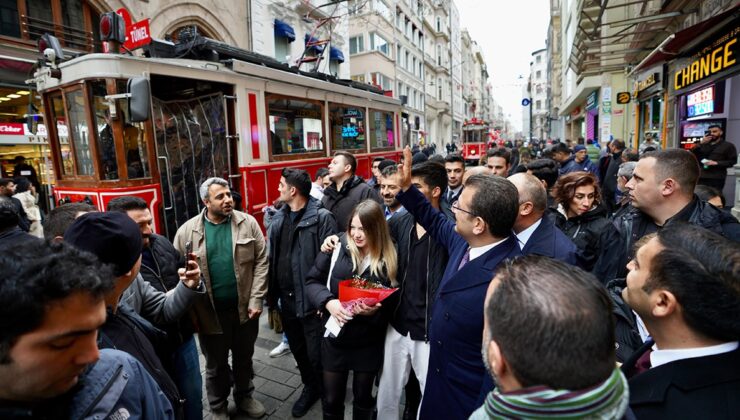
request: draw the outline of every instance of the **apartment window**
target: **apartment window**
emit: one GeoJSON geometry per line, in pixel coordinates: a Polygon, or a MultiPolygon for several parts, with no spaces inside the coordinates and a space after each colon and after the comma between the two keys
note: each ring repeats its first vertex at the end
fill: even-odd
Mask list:
{"type": "Polygon", "coordinates": [[[441,17],[437,16],[436,19],[436,30],[437,32],[441,32],[442,30],[441,17]]]}
{"type": "Polygon", "coordinates": [[[537,71],[536,72],[536,79],[540,79],[541,77],[541,71],[539,70],[537,71]]]}
{"type": "Polygon", "coordinates": [[[402,52],[402,48],[400,44],[397,44],[396,59],[398,61],[398,65],[401,66],[402,64],[402,59],[403,57],[402,52]]]}
{"type": "Polygon", "coordinates": [[[412,60],[412,65],[410,69],[410,72],[414,74],[416,74],[415,72],[417,65],[417,61],[416,57],[413,57],[412,60]]]}
{"type": "Polygon", "coordinates": [[[353,0],[349,0],[348,3],[348,11],[350,15],[361,13],[363,7],[365,3],[365,1],[353,0]]]}
{"type": "Polygon", "coordinates": [[[283,63],[288,63],[290,56],[290,39],[286,37],[276,36],[274,37],[275,49],[275,58],[279,61],[283,63]]]}
{"type": "Polygon", "coordinates": [[[402,24],[403,20],[402,15],[403,15],[401,11],[399,10],[397,10],[396,17],[396,27],[400,29],[402,28],[402,24]]]}
{"type": "Polygon", "coordinates": [[[364,74],[359,74],[361,75],[352,75],[351,74],[350,79],[357,82],[364,83],[366,82],[366,78],[364,74]]]}
{"type": "Polygon", "coordinates": [[[374,50],[379,51],[388,56],[390,55],[389,45],[388,41],[376,33],[370,33],[370,50],[374,50]]]}
{"type": "Polygon", "coordinates": [[[539,110],[541,109],[541,100],[537,100],[536,103],[536,109],[539,110]]]}
{"type": "Polygon", "coordinates": [[[438,78],[437,85],[437,99],[441,101],[442,99],[442,79],[440,78],[438,78]]]}
{"type": "Polygon", "coordinates": [[[374,72],[376,73],[371,73],[371,84],[375,85],[385,91],[392,90],[392,80],[386,76],[378,72],[374,72]]]}
{"type": "Polygon", "coordinates": [[[439,45],[438,43],[436,47],[437,53],[437,65],[440,66],[442,65],[442,51],[440,43],[439,45]]]}
{"type": "Polygon", "coordinates": [[[350,38],[350,54],[355,54],[360,53],[364,51],[364,42],[362,34],[357,36],[353,37],[350,38]]]}
{"type": "Polygon", "coordinates": [[[540,63],[541,61],[541,56],[539,55],[537,56],[536,57],[536,63],[540,63]]]}
{"type": "Polygon", "coordinates": [[[423,61],[420,60],[419,64],[418,62],[419,76],[423,81],[424,77],[424,68],[423,61]]]}

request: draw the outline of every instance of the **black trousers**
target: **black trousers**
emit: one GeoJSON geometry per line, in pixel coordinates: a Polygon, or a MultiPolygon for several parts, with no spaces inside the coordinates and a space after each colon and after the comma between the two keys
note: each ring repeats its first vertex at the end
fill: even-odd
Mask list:
{"type": "Polygon", "coordinates": [[[296,361],[304,386],[317,393],[321,392],[321,341],[324,326],[320,317],[315,314],[302,318],[297,318],[295,310],[295,302],[291,296],[281,296],[280,314],[284,332],[286,334],[291,351],[296,361]]]}

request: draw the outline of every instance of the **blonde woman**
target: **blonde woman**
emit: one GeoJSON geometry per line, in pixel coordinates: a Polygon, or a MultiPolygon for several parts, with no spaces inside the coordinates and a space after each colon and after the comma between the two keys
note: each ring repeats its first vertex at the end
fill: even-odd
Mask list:
{"type": "Polygon", "coordinates": [[[372,395],[373,384],[382,362],[385,332],[388,320],[387,309],[394,306],[387,300],[374,306],[358,305],[352,313],[343,308],[337,297],[339,282],[357,275],[387,286],[396,286],[397,256],[382,209],[375,201],[367,200],[358,204],[352,212],[347,230],[338,237],[339,241],[332,254],[319,254],[314,267],[307,276],[306,294],[311,303],[323,309],[326,321],[331,317],[342,327],[337,336],[329,335],[322,338],[321,349],[323,388],[322,402],[324,419],[343,419],[346,384],[349,372],[353,371],[353,419],[372,419],[375,404],[372,395]]]}

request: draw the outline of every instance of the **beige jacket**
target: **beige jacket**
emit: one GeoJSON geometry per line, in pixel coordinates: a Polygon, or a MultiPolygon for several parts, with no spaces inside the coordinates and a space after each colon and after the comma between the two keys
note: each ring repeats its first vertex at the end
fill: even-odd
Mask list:
{"type": "MultiPolygon", "coordinates": [[[[233,211],[230,222],[232,226],[232,239],[234,267],[237,283],[239,317],[242,324],[248,320],[248,308],[262,310],[262,302],[267,292],[268,276],[268,261],[265,240],[257,221],[250,215],[237,211],[233,211]]],[[[205,209],[201,214],[189,220],[178,229],[174,241],[174,246],[179,252],[184,253],[186,241],[192,241],[193,249],[205,281],[208,298],[197,299],[192,307],[200,333],[209,334],[221,334],[222,330],[216,314],[213,298],[213,291],[208,269],[205,239],[204,222],[205,209]]]]}

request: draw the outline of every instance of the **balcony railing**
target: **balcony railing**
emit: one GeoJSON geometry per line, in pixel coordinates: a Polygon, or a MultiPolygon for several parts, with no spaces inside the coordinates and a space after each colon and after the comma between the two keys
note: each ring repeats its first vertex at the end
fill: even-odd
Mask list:
{"type": "Polygon", "coordinates": [[[82,30],[62,25],[25,15],[21,15],[21,29],[23,38],[33,41],[39,39],[44,33],[49,33],[57,37],[65,48],[89,52],[93,52],[93,36],[92,32],[82,30]]]}

